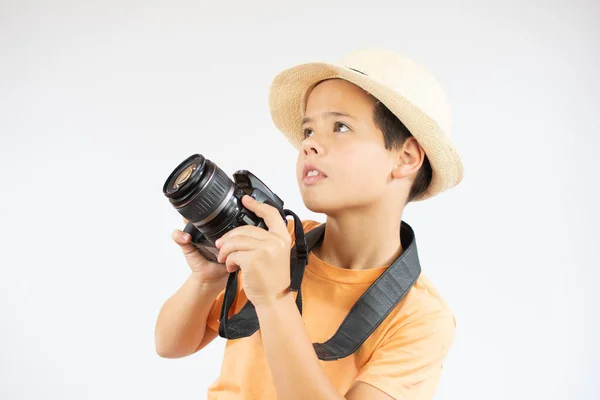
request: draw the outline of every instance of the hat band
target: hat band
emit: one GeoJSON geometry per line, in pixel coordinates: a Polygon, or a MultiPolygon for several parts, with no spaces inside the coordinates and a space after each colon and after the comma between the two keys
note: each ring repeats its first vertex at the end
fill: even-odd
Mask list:
{"type": "Polygon", "coordinates": [[[367,76],[369,76],[363,72],[356,69],[349,67],[345,67],[347,68],[354,71],[364,75],[367,76]]]}

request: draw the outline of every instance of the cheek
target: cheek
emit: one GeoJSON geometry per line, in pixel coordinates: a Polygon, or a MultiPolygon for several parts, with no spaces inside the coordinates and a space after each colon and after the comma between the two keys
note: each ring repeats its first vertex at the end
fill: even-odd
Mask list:
{"type": "Polygon", "coordinates": [[[301,180],[302,168],[302,153],[299,153],[297,158],[296,165],[296,177],[298,182],[302,181],[301,180]]]}
{"type": "Polygon", "coordinates": [[[380,181],[384,183],[389,167],[389,161],[385,149],[381,149],[379,145],[366,141],[347,148],[339,155],[337,162],[344,166],[341,172],[346,180],[350,179],[360,185],[375,183],[380,181]]]}
{"type": "Polygon", "coordinates": [[[302,183],[303,178],[302,174],[304,162],[304,153],[300,152],[297,159],[296,166],[296,178],[297,184],[300,190],[302,191],[303,187],[303,181],[302,183]]]}

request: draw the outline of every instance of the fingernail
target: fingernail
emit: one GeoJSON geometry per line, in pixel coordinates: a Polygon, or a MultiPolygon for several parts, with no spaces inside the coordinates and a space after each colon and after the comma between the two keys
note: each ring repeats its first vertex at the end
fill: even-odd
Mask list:
{"type": "Polygon", "coordinates": [[[218,247],[221,243],[221,238],[220,238],[215,241],[215,245],[218,247]]]}

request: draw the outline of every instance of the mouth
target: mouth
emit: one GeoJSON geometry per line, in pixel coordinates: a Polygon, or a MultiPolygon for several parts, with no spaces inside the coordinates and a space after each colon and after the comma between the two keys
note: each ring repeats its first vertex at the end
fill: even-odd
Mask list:
{"type": "Polygon", "coordinates": [[[302,180],[305,185],[312,185],[328,177],[323,171],[322,171],[313,165],[307,164],[303,167],[302,180]]]}

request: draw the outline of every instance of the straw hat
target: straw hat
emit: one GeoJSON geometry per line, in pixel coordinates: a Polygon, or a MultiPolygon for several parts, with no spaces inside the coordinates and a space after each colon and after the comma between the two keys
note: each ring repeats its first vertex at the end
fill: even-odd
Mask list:
{"type": "Polygon", "coordinates": [[[375,97],[400,119],[423,148],[432,166],[432,181],[425,193],[414,201],[424,200],[456,185],[463,179],[463,166],[457,150],[451,140],[451,113],[447,98],[437,80],[422,67],[406,57],[388,50],[372,48],[351,51],[337,64],[319,62],[303,64],[285,70],[276,76],[270,88],[269,103],[272,119],[277,127],[297,149],[301,150],[302,136],[301,122],[303,117],[307,93],[320,81],[332,78],[340,78],[355,84],[375,97]]]}

